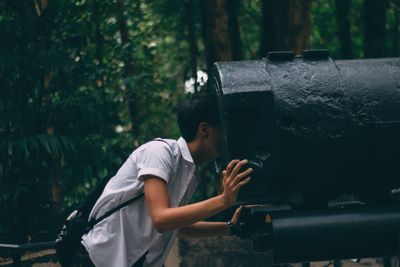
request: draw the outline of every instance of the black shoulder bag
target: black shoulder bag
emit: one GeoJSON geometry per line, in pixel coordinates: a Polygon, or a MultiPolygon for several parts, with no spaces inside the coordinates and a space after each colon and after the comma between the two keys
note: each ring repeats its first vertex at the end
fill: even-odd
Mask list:
{"type": "MultiPolygon", "coordinates": [[[[135,197],[127,201],[122,203],[109,211],[97,219],[89,219],[89,215],[95,203],[102,193],[106,185],[111,178],[112,177],[105,177],[97,184],[95,188],[85,199],[68,217],[64,223],[60,232],[57,236],[55,247],[60,264],[64,267],[67,267],[71,265],[71,261],[75,254],[77,253],[80,246],[80,242],[83,235],[87,233],[97,224],[118,210],[128,205],[143,196],[144,192],[135,197]]],[[[170,146],[167,141],[157,138],[153,141],[161,141],[170,146]]]]}
{"type": "Polygon", "coordinates": [[[87,211],[80,208],[76,209],[69,215],[64,224],[60,232],[57,237],[55,246],[58,258],[60,263],[63,267],[70,266],[72,259],[77,252],[83,235],[89,232],[95,225],[114,213],[118,210],[128,205],[138,199],[144,195],[144,193],[140,193],[139,195],[127,201],[122,203],[109,211],[97,219],[92,219],[88,221],[87,211]]]}

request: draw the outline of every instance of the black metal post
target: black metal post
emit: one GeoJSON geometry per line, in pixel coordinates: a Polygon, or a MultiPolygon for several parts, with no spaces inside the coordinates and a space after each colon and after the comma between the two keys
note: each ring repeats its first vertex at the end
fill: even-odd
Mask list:
{"type": "Polygon", "coordinates": [[[392,263],[391,265],[391,257],[384,257],[383,260],[384,267],[391,267],[392,263]]]}
{"type": "Polygon", "coordinates": [[[333,265],[335,267],[341,267],[342,265],[340,260],[334,260],[333,265]]]}
{"type": "Polygon", "coordinates": [[[22,266],[21,263],[21,251],[18,249],[16,249],[16,250],[12,252],[13,263],[13,267],[18,267],[22,266]]]}

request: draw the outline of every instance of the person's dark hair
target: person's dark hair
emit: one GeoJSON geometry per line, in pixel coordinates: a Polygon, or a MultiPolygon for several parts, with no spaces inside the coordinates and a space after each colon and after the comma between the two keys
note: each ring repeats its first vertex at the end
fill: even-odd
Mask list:
{"type": "Polygon", "coordinates": [[[216,127],[220,125],[218,106],[217,98],[216,95],[205,92],[198,93],[194,93],[190,98],[185,100],[181,105],[178,111],[178,123],[182,137],[188,142],[190,142],[195,139],[198,127],[201,122],[206,122],[216,127]]]}

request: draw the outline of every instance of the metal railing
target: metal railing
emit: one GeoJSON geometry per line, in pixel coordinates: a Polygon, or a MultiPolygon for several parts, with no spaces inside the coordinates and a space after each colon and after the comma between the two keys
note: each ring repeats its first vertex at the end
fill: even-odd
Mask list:
{"type": "Polygon", "coordinates": [[[21,267],[22,265],[22,257],[26,252],[30,252],[43,250],[48,249],[54,249],[55,246],[55,242],[39,242],[41,243],[21,244],[0,244],[0,253],[10,253],[12,260],[12,266],[15,267],[21,267]]]}

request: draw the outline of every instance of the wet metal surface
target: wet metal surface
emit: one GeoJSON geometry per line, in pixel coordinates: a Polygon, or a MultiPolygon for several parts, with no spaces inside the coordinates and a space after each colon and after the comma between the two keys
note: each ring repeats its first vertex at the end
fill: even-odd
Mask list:
{"type": "Polygon", "coordinates": [[[340,259],[391,256],[398,256],[399,248],[400,214],[400,207],[391,206],[381,207],[369,207],[338,208],[310,211],[272,210],[266,208],[245,208],[240,218],[243,234],[252,238],[254,247],[259,250],[274,249],[274,263],[283,263],[340,259]],[[267,215],[271,219],[266,224],[265,219],[267,215]]]}
{"type": "Polygon", "coordinates": [[[274,56],[269,60],[264,60],[216,63],[211,76],[211,85],[218,95],[225,139],[225,157],[218,161],[222,168],[232,158],[246,158],[263,167],[257,169],[250,184],[240,192],[240,202],[270,203],[285,202],[295,207],[317,208],[326,206],[328,201],[342,194],[357,194],[364,202],[379,203],[389,203],[389,191],[400,186],[400,58],[353,60],[341,60],[335,61],[325,55],[318,59],[318,53],[310,54],[309,60],[301,57],[274,56]]]}

